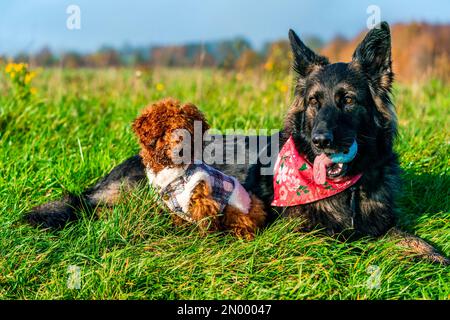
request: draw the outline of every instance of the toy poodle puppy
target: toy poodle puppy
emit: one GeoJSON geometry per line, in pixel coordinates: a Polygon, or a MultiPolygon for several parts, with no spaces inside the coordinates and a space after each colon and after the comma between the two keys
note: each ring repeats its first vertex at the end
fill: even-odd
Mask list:
{"type": "Polygon", "coordinates": [[[266,217],[262,201],[254,195],[250,195],[239,182],[236,178],[228,176],[200,161],[194,159],[194,139],[186,139],[186,134],[194,138],[194,129],[196,120],[201,124],[201,137],[209,127],[202,113],[192,104],[181,105],[179,101],[169,98],[150,105],[146,107],[132,125],[133,130],[138,137],[141,148],[140,155],[145,166],[149,182],[158,192],[162,200],[173,215],[175,224],[181,224],[185,222],[194,223],[199,226],[201,231],[227,231],[241,238],[252,239],[257,230],[264,225],[266,217]],[[184,161],[179,161],[181,155],[184,161]]]}

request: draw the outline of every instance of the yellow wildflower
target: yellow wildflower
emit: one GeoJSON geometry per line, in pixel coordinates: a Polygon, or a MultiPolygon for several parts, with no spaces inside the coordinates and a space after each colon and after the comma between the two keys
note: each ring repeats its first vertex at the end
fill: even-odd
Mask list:
{"type": "Polygon", "coordinates": [[[34,95],[37,93],[37,89],[35,87],[31,87],[33,88],[30,88],[30,92],[33,96],[34,95]]]}
{"type": "Polygon", "coordinates": [[[157,83],[156,86],[156,90],[159,91],[163,91],[165,87],[164,86],[162,83],[157,83]]]}
{"type": "Polygon", "coordinates": [[[8,63],[5,68],[5,72],[9,74],[12,70],[13,68],[13,63],[8,63]]]}
{"type": "Polygon", "coordinates": [[[280,91],[284,93],[288,91],[288,86],[285,84],[283,84],[279,86],[280,91]]]}
{"type": "Polygon", "coordinates": [[[14,69],[17,73],[21,72],[24,67],[24,64],[22,63],[17,63],[19,64],[14,64],[14,69]]]}
{"type": "Polygon", "coordinates": [[[283,91],[283,93],[288,91],[288,86],[281,81],[279,80],[278,79],[275,83],[275,85],[282,93],[283,91]]]}
{"type": "Polygon", "coordinates": [[[28,73],[25,75],[24,82],[26,84],[30,83],[32,79],[36,76],[36,73],[35,72],[32,72],[28,73]]]}
{"type": "Polygon", "coordinates": [[[11,79],[14,79],[15,77],[15,72],[11,72],[10,75],[11,79]]]}

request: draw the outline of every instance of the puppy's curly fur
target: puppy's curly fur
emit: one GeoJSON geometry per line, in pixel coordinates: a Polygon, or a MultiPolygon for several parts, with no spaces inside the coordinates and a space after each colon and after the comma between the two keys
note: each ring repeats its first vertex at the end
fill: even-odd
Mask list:
{"type": "MultiPolygon", "coordinates": [[[[185,163],[180,164],[173,161],[174,148],[179,145],[181,137],[174,138],[174,130],[184,129],[194,136],[194,122],[199,120],[202,124],[202,134],[210,128],[204,116],[195,105],[189,103],[181,105],[179,101],[168,97],[145,108],[140,115],[133,123],[132,128],[138,137],[141,148],[140,153],[144,166],[156,173],[167,167],[183,167],[185,163]]],[[[193,190],[189,203],[189,212],[192,219],[196,222],[202,233],[206,231],[228,231],[238,237],[249,239],[253,238],[256,231],[265,224],[266,214],[262,201],[254,195],[250,195],[251,203],[249,212],[245,213],[230,205],[226,205],[223,212],[219,212],[219,203],[213,198],[211,188],[205,182],[200,182],[193,190]]],[[[190,160],[193,161],[194,157],[193,138],[192,140],[190,160]]],[[[173,215],[175,224],[183,224],[178,216],[173,215]]]]}
{"type": "Polygon", "coordinates": [[[183,129],[188,130],[192,137],[194,133],[194,121],[201,121],[203,133],[210,128],[202,113],[197,109],[195,105],[188,103],[181,106],[179,101],[171,98],[167,98],[148,106],[143,110],[138,118],[134,120],[132,128],[138,137],[141,148],[140,155],[145,166],[150,168],[156,173],[167,167],[175,165],[172,159],[172,150],[181,141],[174,141],[172,135],[175,130],[183,129]]]}

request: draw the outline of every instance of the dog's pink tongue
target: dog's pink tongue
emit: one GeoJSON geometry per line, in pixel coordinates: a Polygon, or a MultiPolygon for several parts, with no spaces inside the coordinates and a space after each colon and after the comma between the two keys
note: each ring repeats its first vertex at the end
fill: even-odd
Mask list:
{"type": "Polygon", "coordinates": [[[315,158],[313,166],[313,174],[314,180],[316,184],[324,184],[326,181],[326,175],[327,173],[326,168],[333,162],[323,153],[315,158]]]}

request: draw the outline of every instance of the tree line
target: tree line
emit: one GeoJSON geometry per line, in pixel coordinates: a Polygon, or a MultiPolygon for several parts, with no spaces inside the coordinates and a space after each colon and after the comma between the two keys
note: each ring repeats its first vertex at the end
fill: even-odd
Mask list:
{"type": "MultiPolygon", "coordinates": [[[[191,43],[180,45],[137,47],[125,45],[120,48],[103,47],[94,52],[83,54],[75,51],[56,54],[46,47],[33,54],[21,53],[12,58],[17,62],[27,62],[34,66],[51,67],[78,68],[82,67],[97,68],[129,66],[145,68],[164,67],[178,67],[219,68],[232,70],[261,69],[274,72],[285,72],[289,71],[291,55],[288,40],[283,40],[267,43],[259,50],[254,49],[247,39],[238,37],[234,39],[201,43],[191,43]]],[[[450,78],[450,24],[432,24],[412,22],[392,25],[392,51],[394,71],[398,80],[407,81],[428,77],[440,78],[447,82],[450,78]]],[[[340,36],[335,37],[332,41],[325,43],[318,37],[307,37],[303,39],[310,48],[330,58],[331,61],[350,61],[354,48],[368,30],[365,30],[351,40],[340,36]]],[[[0,60],[8,61],[12,57],[0,57],[0,60]]]]}

